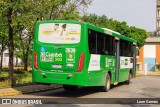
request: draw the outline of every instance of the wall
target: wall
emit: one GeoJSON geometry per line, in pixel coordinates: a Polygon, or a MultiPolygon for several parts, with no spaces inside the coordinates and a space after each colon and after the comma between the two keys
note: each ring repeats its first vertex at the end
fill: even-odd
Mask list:
{"type": "MultiPolygon", "coordinates": [[[[8,66],[9,62],[9,54],[8,50],[5,50],[3,53],[3,60],[2,67],[8,66]]],[[[21,64],[21,59],[19,58],[17,58],[18,64],[19,67],[21,64]]],[[[16,58],[14,56],[13,60],[13,64],[16,65],[16,58]]]]}
{"type": "Polygon", "coordinates": [[[156,57],[156,45],[154,44],[146,44],[144,47],[144,64],[147,64],[147,70],[150,71],[155,71],[156,57]]]}
{"type": "Polygon", "coordinates": [[[160,43],[156,45],[156,63],[160,63],[160,43]]]}
{"type": "Polygon", "coordinates": [[[139,49],[139,53],[140,52],[138,57],[137,58],[137,70],[139,71],[143,71],[144,69],[144,64],[143,66],[144,60],[144,47],[142,47],[139,49]]]}

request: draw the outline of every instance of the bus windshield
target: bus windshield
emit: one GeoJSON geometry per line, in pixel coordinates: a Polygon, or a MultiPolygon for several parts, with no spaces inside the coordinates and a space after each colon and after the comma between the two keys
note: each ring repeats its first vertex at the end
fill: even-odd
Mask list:
{"type": "Polygon", "coordinates": [[[39,27],[39,32],[38,41],[44,43],[60,44],[75,44],[80,42],[80,36],[81,26],[78,24],[74,24],[58,23],[42,23],[44,24],[40,24],[39,27]]]}

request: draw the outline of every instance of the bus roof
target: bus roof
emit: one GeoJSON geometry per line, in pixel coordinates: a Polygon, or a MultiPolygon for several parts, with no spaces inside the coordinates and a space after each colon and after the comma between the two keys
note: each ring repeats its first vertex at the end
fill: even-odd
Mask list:
{"type": "Polygon", "coordinates": [[[81,24],[85,24],[94,29],[95,30],[100,31],[100,32],[108,34],[112,36],[117,37],[121,39],[129,41],[134,43],[135,44],[138,42],[136,40],[125,36],[120,34],[120,33],[107,28],[101,28],[99,27],[86,22],[82,22],[73,20],[42,20],[44,21],[39,21],[36,23],[40,23],[38,24],[43,23],[70,23],[81,24]]]}
{"type": "Polygon", "coordinates": [[[81,24],[81,22],[73,20],[44,20],[42,21],[38,21],[38,23],[70,23],[81,24]]]}
{"type": "Polygon", "coordinates": [[[107,28],[101,28],[109,32],[114,33],[121,35],[120,33],[107,28]]]}

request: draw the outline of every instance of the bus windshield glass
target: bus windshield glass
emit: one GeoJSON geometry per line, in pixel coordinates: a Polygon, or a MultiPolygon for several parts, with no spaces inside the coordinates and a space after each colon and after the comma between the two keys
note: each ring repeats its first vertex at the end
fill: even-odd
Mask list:
{"type": "Polygon", "coordinates": [[[60,44],[75,44],[80,42],[80,36],[81,26],[78,24],[74,24],[58,23],[43,23],[45,24],[40,24],[39,27],[39,32],[38,41],[44,43],[60,44]]]}

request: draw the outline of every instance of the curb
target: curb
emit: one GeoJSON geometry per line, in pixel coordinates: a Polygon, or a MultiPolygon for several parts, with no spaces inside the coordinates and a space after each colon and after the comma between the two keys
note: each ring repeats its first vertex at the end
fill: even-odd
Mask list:
{"type": "Polygon", "coordinates": [[[50,90],[55,89],[61,88],[62,86],[61,85],[57,85],[56,87],[56,84],[53,88],[53,86],[45,88],[39,89],[34,89],[23,91],[18,91],[12,88],[9,89],[14,92],[8,92],[0,93],[0,97],[13,96],[25,94],[30,93],[38,92],[50,90]]]}
{"type": "Polygon", "coordinates": [[[138,74],[140,73],[136,74],[136,77],[138,77],[142,76],[142,74],[138,74]]]}
{"type": "Polygon", "coordinates": [[[145,76],[160,76],[160,74],[156,74],[156,73],[144,75],[145,74],[138,74],[140,73],[136,74],[136,77],[145,76]]]}

